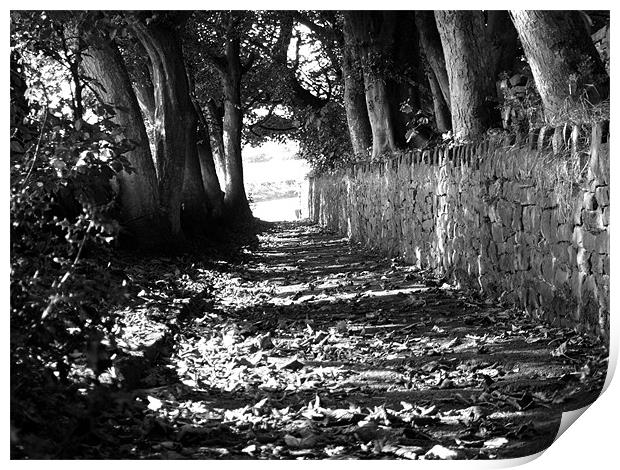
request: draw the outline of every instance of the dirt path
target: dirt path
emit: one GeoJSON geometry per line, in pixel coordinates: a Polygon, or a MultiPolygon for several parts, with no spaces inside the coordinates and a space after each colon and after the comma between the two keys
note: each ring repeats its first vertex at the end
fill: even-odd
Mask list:
{"type": "Polygon", "coordinates": [[[603,348],[574,333],[533,322],[520,313],[472,297],[409,267],[349,245],[347,241],[303,224],[274,224],[260,236],[259,249],[245,253],[243,261],[232,266],[226,263],[199,264],[188,260],[162,260],[133,270],[148,315],[170,326],[169,350],[123,403],[114,394],[119,411],[110,411],[102,417],[100,434],[110,434],[110,426],[114,426],[113,451],[99,447],[100,456],[134,458],[258,458],[262,459],[341,458],[503,458],[524,456],[546,448],[556,435],[562,410],[578,408],[593,401],[600,391],[606,369],[606,354],[603,348]],[[153,281],[164,264],[169,277],[153,281]]]}

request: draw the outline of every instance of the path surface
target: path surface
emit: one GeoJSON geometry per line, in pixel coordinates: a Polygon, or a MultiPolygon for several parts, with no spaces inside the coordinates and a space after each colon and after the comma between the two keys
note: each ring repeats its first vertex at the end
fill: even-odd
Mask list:
{"type": "Polygon", "coordinates": [[[418,458],[507,458],[531,454],[547,447],[557,432],[562,409],[576,409],[596,399],[606,372],[605,351],[585,337],[528,320],[522,313],[474,298],[409,267],[349,245],[347,241],[305,224],[274,224],[261,235],[258,250],[246,252],[241,262],[231,266],[223,262],[204,264],[162,259],[132,271],[149,316],[172,325],[168,351],[131,394],[132,404],[122,421],[112,412],[106,418],[116,426],[113,456],[100,449],[102,456],[141,458],[258,458],[262,459],[331,458],[413,459],[418,458]],[[168,278],[155,281],[164,264],[168,278]]]}

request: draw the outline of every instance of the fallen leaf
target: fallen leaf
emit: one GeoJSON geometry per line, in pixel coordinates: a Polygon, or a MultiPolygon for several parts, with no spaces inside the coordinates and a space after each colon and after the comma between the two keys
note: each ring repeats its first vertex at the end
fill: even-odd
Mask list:
{"type": "Polygon", "coordinates": [[[162,401],[156,398],[149,395],[148,397],[147,395],[147,399],[149,403],[147,407],[151,410],[156,411],[160,409],[163,405],[162,401]]]}
{"type": "Polygon", "coordinates": [[[296,358],[292,358],[292,359],[283,364],[280,368],[281,369],[285,369],[289,370],[296,371],[302,368],[305,365],[296,358]]]}
{"type": "Polygon", "coordinates": [[[258,346],[261,350],[271,349],[275,347],[272,341],[271,335],[269,332],[256,338],[256,342],[258,346]]]}
{"type": "Polygon", "coordinates": [[[405,458],[411,460],[416,460],[423,452],[423,448],[416,446],[402,446],[386,444],[381,447],[381,452],[386,453],[394,454],[400,457],[405,458]]]}
{"type": "Polygon", "coordinates": [[[568,340],[549,353],[553,356],[556,357],[564,356],[566,354],[568,347],[568,340]]]}
{"type": "Polygon", "coordinates": [[[242,452],[246,453],[251,454],[256,451],[256,445],[254,444],[252,444],[242,449],[242,452]]]}
{"type": "Polygon", "coordinates": [[[298,438],[288,434],[284,436],[285,443],[290,447],[302,449],[310,449],[315,445],[317,441],[317,437],[311,434],[305,437],[298,438]]]}
{"type": "Polygon", "coordinates": [[[484,447],[494,449],[496,449],[508,443],[508,439],[507,439],[503,437],[498,437],[485,441],[484,443],[484,447]]]}
{"type": "Polygon", "coordinates": [[[425,455],[424,453],[424,459],[431,460],[435,459],[444,460],[452,460],[458,458],[458,453],[455,451],[447,448],[440,445],[436,445],[429,450],[425,455]]]}

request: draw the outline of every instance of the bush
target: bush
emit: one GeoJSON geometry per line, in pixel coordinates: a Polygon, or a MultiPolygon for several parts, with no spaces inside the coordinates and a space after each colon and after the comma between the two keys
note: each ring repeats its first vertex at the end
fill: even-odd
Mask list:
{"type": "Polygon", "coordinates": [[[131,171],[123,154],[133,147],[113,121],[113,110],[104,105],[90,103],[88,121],[75,117],[75,112],[69,99],[45,100],[45,89],[40,88],[44,78],[39,75],[50,68],[39,67],[26,70],[19,55],[11,54],[10,247],[11,272],[10,277],[10,325],[12,422],[19,429],[42,425],[33,418],[33,406],[39,415],[59,411],[39,403],[57,396],[51,390],[69,385],[76,358],[90,358],[90,367],[98,374],[106,359],[98,354],[102,340],[107,336],[114,323],[109,306],[125,298],[119,282],[110,272],[111,246],[118,231],[118,223],[114,220],[115,206],[114,174],[122,170],[131,171]]]}

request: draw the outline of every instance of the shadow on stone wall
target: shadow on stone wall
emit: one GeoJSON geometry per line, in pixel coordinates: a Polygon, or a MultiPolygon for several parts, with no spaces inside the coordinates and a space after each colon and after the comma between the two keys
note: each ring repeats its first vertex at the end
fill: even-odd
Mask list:
{"type": "Polygon", "coordinates": [[[502,297],[537,317],[609,338],[609,150],[608,123],[598,123],[588,127],[572,125],[543,129],[518,142],[500,138],[479,143],[409,152],[381,162],[361,162],[344,169],[310,178],[310,219],[391,256],[399,256],[420,268],[431,268],[466,288],[479,290],[492,297],[502,297]]]}

